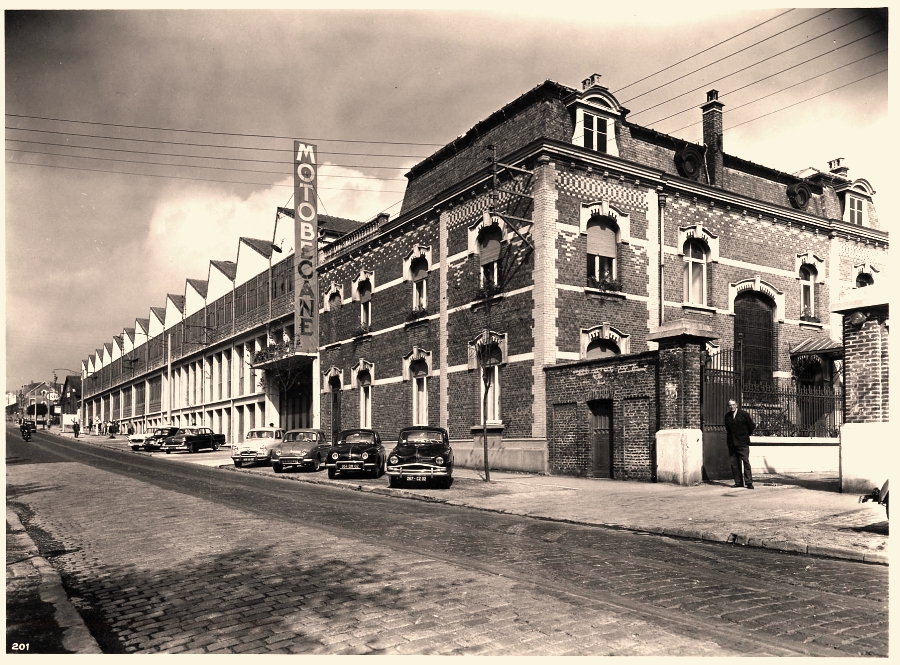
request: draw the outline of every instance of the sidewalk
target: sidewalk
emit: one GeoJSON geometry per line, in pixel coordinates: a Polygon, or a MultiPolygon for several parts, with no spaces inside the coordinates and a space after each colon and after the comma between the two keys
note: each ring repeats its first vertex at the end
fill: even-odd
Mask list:
{"type": "MultiPolygon", "coordinates": [[[[300,472],[281,474],[278,478],[340,486],[390,495],[562,522],[614,528],[880,564],[888,565],[888,522],[884,507],[871,502],[858,503],[859,494],[840,494],[838,480],[821,474],[756,474],[754,490],[730,488],[731,481],[716,481],[692,486],[491,471],[491,483],[484,483],[482,470],[456,468],[450,490],[415,487],[388,489],[386,477],[376,480],[343,478],[328,480],[325,473],[300,472]]],[[[191,463],[225,467],[242,472],[275,474],[267,467],[234,468],[230,461],[204,459],[203,455],[172,456],[191,463]]],[[[128,438],[119,434],[115,439],[93,435],[79,437],[98,444],[123,449],[128,438]]]]}

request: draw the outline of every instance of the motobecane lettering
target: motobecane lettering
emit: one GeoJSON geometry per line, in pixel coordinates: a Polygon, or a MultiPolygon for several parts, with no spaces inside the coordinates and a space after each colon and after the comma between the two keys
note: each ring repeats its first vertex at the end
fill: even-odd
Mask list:
{"type": "Polygon", "coordinates": [[[294,166],[295,254],[295,329],[297,350],[302,353],[316,353],[318,346],[318,284],[316,268],[317,258],[318,219],[317,212],[317,149],[315,145],[294,141],[294,166]]]}

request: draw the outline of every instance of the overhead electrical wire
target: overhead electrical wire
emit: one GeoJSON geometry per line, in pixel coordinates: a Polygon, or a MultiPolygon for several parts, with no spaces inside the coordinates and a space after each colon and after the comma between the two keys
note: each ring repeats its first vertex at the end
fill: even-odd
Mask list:
{"type": "MultiPolygon", "coordinates": [[[[844,68],[875,56],[881,53],[886,53],[888,49],[884,48],[879,51],[874,52],[840,66],[841,67],[836,67],[820,74],[817,74],[811,78],[807,78],[799,82],[777,91],[776,93],[770,93],[761,97],[758,97],[750,102],[748,104],[752,104],[766,98],[783,91],[815,80],[844,68]]],[[[733,90],[730,90],[721,96],[724,97],[734,94],[764,81],[768,79],[773,78],[779,75],[813,61],[825,57],[825,56],[856,42],[850,42],[850,44],[844,44],[844,45],[821,54],[809,59],[786,68],[757,80],[742,86],[733,90]]],[[[689,106],[687,108],[672,114],[649,123],[649,126],[657,125],[664,121],[687,112],[696,110],[697,106],[689,106]]],[[[703,120],[698,120],[697,122],[693,122],[687,127],[691,127],[694,125],[699,125],[703,120]]],[[[729,110],[739,109],[743,106],[748,106],[745,103],[740,106],[736,106],[729,110]]],[[[727,109],[724,113],[728,113],[727,109]]]]}
{"type": "MultiPolygon", "coordinates": [[[[293,184],[283,185],[276,183],[266,183],[197,178],[182,176],[140,173],[98,169],[91,169],[45,164],[36,164],[24,162],[7,161],[6,164],[12,164],[45,168],[57,168],[67,170],[85,171],[121,175],[129,175],[173,179],[192,181],[248,185],[264,187],[293,187],[293,184]]],[[[399,190],[369,190],[342,188],[319,187],[318,189],[331,190],[359,193],[406,193],[399,190]]]]}
{"type": "MultiPolygon", "coordinates": [[[[699,72],[747,50],[754,47],[815,19],[834,10],[833,8],[825,11],[766,38],[760,41],[750,45],[701,67],[669,81],[661,85],[651,89],[622,102],[622,104],[625,104],[687,77],[699,72]]],[[[859,20],[864,17],[861,17],[854,20],[859,20]]]]}
{"type": "MultiPolygon", "coordinates": [[[[713,80],[706,82],[702,85],[670,98],[669,99],[636,112],[632,115],[638,115],[658,107],[665,105],[674,100],[702,89],[766,62],[798,48],[840,29],[856,21],[861,20],[862,17],[851,22],[793,46],[735,71],[713,80]]],[[[857,42],[884,31],[884,29],[874,31],[850,43],[857,42]]]]}
{"type": "MultiPolygon", "coordinates": [[[[68,119],[10,113],[6,113],[6,117],[14,117],[50,121],[134,129],[138,129],[158,131],[166,131],[249,138],[263,138],[283,140],[299,140],[297,136],[293,137],[274,135],[243,133],[217,132],[213,131],[133,125],[68,119]]],[[[333,139],[313,137],[306,137],[304,141],[319,141],[345,143],[355,143],[389,145],[411,145],[440,147],[444,144],[405,142],[371,141],[344,139],[333,139]]]]}
{"type": "Polygon", "coordinates": [[[615,91],[613,94],[617,95],[624,90],[677,66],[732,40],[738,37],[748,33],[795,10],[790,9],[780,14],[726,39],[696,53],[675,63],[646,76],[615,91]]]}
{"type": "MultiPolygon", "coordinates": [[[[6,125],[5,129],[18,131],[90,138],[119,141],[126,141],[144,143],[152,143],[193,147],[203,147],[221,149],[231,149],[266,152],[293,153],[292,149],[282,148],[251,147],[171,141],[125,137],[118,137],[79,133],[62,132],[55,130],[51,130],[16,127],[6,125]]],[[[319,155],[365,156],[425,159],[428,155],[403,155],[388,153],[360,153],[325,151],[318,151],[319,155]]],[[[221,159],[230,159],[248,161],[272,161],[272,163],[283,163],[288,160],[255,160],[247,158],[230,158],[222,157],[221,159]]],[[[173,154],[171,153],[148,153],[152,154],[173,154]]]]}
{"type": "MultiPolygon", "coordinates": [[[[87,155],[74,155],[59,153],[28,150],[12,148],[6,148],[10,152],[15,152],[81,159],[159,166],[166,166],[176,168],[191,168],[280,175],[285,175],[283,172],[251,169],[244,169],[205,165],[185,164],[175,164],[164,162],[133,160],[109,157],[98,157],[87,155]]],[[[28,143],[36,143],[58,147],[76,147],[97,150],[113,150],[117,152],[136,152],[140,154],[157,155],[163,155],[167,153],[158,153],[97,148],[82,146],[69,146],[65,144],[55,144],[24,141],[28,143]]],[[[385,178],[370,176],[330,175],[329,173],[328,178],[368,179],[388,181],[405,181],[405,178],[385,178]]],[[[178,156],[206,159],[207,157],[183,155],[178,156]]],[[[391,168],[389,167],[358,167],[362,168],[391,168]]],[[[330,166],[342,166],[340,165],[326,165],[330,166]]]]}

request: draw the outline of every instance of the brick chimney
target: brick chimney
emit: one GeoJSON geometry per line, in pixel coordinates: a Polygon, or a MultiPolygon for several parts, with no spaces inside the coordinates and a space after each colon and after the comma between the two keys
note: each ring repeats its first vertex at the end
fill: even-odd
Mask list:
{"type": "Polygon", "coordinates": [[[833,174],[844,178],[848,177],[849,168],[842,165],[844,158],[841,157],[828,161],[829,172],[833,174]]]}
{"type": "Polygon", "coordinates": [[[380,212],[376,217],[376,222],[379,227],[387,223],[390,217],[390,214],[386,212],[380,212]]]}
{"type": "Polygon", "coordinates": [[[707,102],[701,107],[703,120],[703,141],[707,148],[706,155],[707,167],[711,184],[718,187],[723,187],[723,143],[722,139],[723,129],[722,111],[724,104],[718,101],[718,90],[710,90],[707,94],[707,102]]]}

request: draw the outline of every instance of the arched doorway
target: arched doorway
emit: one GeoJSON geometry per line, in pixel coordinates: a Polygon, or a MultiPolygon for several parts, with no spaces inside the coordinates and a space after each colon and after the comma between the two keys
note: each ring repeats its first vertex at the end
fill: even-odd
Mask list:
{"type": "Polygon", "coordinates": [[[739,295],[735,301],[734,339],[736,348],[740,345],[741,355],[742,380],[743,384],[772,384],[777,350],[774,321],[774,303],[755,291],[739,295]]]}

